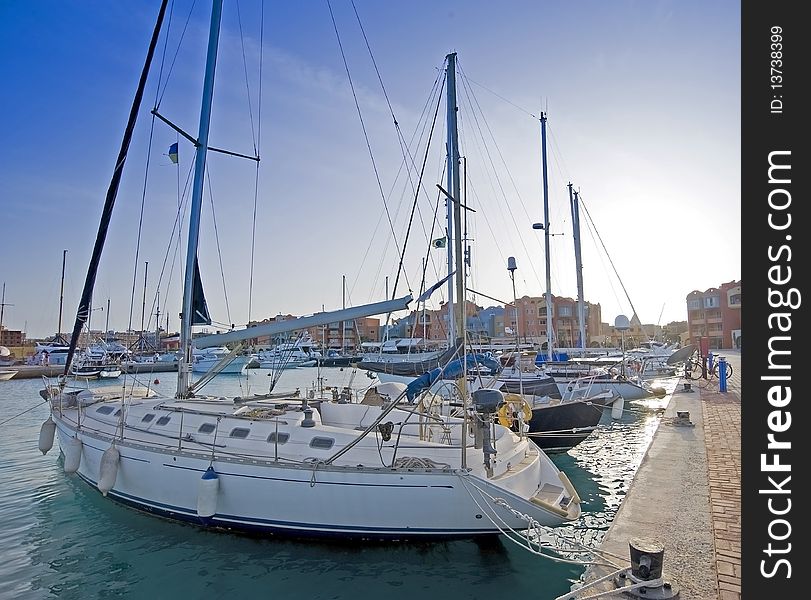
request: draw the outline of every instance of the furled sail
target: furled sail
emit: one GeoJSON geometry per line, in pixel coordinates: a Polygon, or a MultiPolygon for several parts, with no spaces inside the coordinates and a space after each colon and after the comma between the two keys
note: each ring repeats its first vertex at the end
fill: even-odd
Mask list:
{"type": "Polygon", "coordinates": [[[210,325],[212,322],[209,313],[203,289],[197,257],[195,258],[192,303],[192,325],[210,325]]]}

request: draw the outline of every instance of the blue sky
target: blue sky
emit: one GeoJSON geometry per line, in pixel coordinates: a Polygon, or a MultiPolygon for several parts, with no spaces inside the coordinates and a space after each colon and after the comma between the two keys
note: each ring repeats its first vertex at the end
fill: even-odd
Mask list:
{"type": "MultiPolygon", "coordinates": [[[[248,1],[225,1],[210,145],[251,155],[260,122],[260,173],[250,161],[222,156],[210,157],[199,255],[214,322],[239,324],[281,313],[303,314],[379,300],[394,286],[398,261],[384,209],[384,196],[398,241],[403,242],[414,192],[402,170],[403,155],[388,103],[406,141],[425,124],[424,110],[447,53],[457,52],[460,70],[460,142],[468,179],[468,204],[477,210],[469,225],[473,259],[469,287],[507,302],[514,296],[505,261],[517,258],[516,295],[541,295],[545,292],[543,237],[530,224],[542,220],[539,112],[548,112],[552,293],[577,296],[567,182],[579,189],[588,214],[580,209],[585,299],[601,303],[604,322],[632,312],[620,281],[644,323],[686,320],[685,295],[741,277],[740,136],[740,7],[738,2],[542,1],[315,1],[265,4],[264,48],[260,55],[258,2],[248,1]],[[329,9],[334,16],[354,89],[350,88],[329,9]],[[372,64],[355,12],[375,58],[372,64]],[[259,107],[259,56],[264,64],[259,107]]],[[[6,284],[5,326],[38,338],[53,334],[57,327],[63,249],[67,252],[62,331],[72,326],[106,193],[159,2],[0,2],[0,133],[0,221],[3,243],[0,282],[6,284]]],[[[144,268],[148,261],[145,325],[153,329],[156,289],[173,330],[178,326],[180,261],[170,243],[178,198],[190,165],[191,145],[180,140],[180,165],[173,165],[165,154],[177,135],[148,114],[157,96],[156,77],[147,88],[97,281],[91,325],[140,329],[144,300],[144,268]],[[138,260],[135,256],[142,198],[146,198],[138,260]]],[[[196,2],[181,46],[178,36],[193,2],[181,0],[173,8],[159,112],[196,136],[209,3],[196,2]]],[[[441,250],[427,251],[436,192],[441,176],[445,123],[442,103],[399,290],[419,294],[421,261],[429,260],[427,286],[445,275],[441,250]]],[[[421,164],[425,143],[411,147],[413,164],[421,164]]],[[[163,38],[151,74],[162,68],[163,38]]]]}

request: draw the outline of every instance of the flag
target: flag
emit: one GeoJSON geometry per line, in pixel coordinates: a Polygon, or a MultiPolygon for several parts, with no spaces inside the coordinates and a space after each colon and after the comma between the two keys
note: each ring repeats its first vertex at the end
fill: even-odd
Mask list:
{"type": "Polygon", "coordinates": [[[418,297],[416,301],[417,303],[426,301],[434,292],[447,282],[450,278],[454,276],[455,270],[438,282],[426,290],[423,294],[418,297]]]}
{"type": "Polygon", "coordinates": [[[441,238],[433,239],[432,243],[432,247],[435,248],[445,248],[447,244],[447,240],[446,236],[441,238]]]}
{"type": "Polygon", "coordinates": [[[173,143],[169,148],[169,157],[172,162],[172,163],[177,164],[178,162],[178,143],[173,143]]]}

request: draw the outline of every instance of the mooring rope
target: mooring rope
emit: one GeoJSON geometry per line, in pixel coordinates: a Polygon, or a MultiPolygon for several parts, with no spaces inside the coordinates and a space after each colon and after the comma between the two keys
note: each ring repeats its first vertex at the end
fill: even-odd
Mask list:
{"type": "Polygon", "coordinates": [[[496,498],[474,483],[463,478],[460,472],[460,479],[472,500],[507,539],[537,556],[543,557],[556,562],[586,566],[606,566],[617,568],[619,567],[601,554],[609,554],[594,548],[590,548],[575,540],[567,539],[560,535],[560,532],[544,526],[528,515],[523,513],[512,507],[502,498],[496,498]],[[471,491],[468,484],[476,488],[480,495],[505,508],[518,518],[527,522],[529,526],[527,534],[523,535],[511,527],[493,511],[487,511],[471,491]],[[553,556],[542,551],[551,550],[559,552],[583,552],[599,556],[606,562],[579,560],[553,556]],[[574,546],[580,547],[578,550],[556,547],[545,545],[540,541],[544,534],[554,536],[574,546]],[[497,523],[491,514],[498,518],[501,524],[497,523]],[[520,536],[526,543],[515,539],[520,536]],[[535,541],[532,541],[530,531],[535,537],[535,541]]]}

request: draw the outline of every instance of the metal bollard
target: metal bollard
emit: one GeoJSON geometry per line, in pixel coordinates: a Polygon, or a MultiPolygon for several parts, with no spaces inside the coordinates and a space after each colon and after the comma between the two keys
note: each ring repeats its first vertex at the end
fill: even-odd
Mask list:
{"type": "Polygon", "coordinates": [[[718,357],[719,381],[719,392],[727,392],[726,362],[726,358],[723,356],[718,357]]]}
{"type": "Polygon", "coordinates": [[[711,352],[708,353],[707,362],[707,367],[710,373],[712,373],[712,371],[714,364],[714,354],[711,352]]]}

